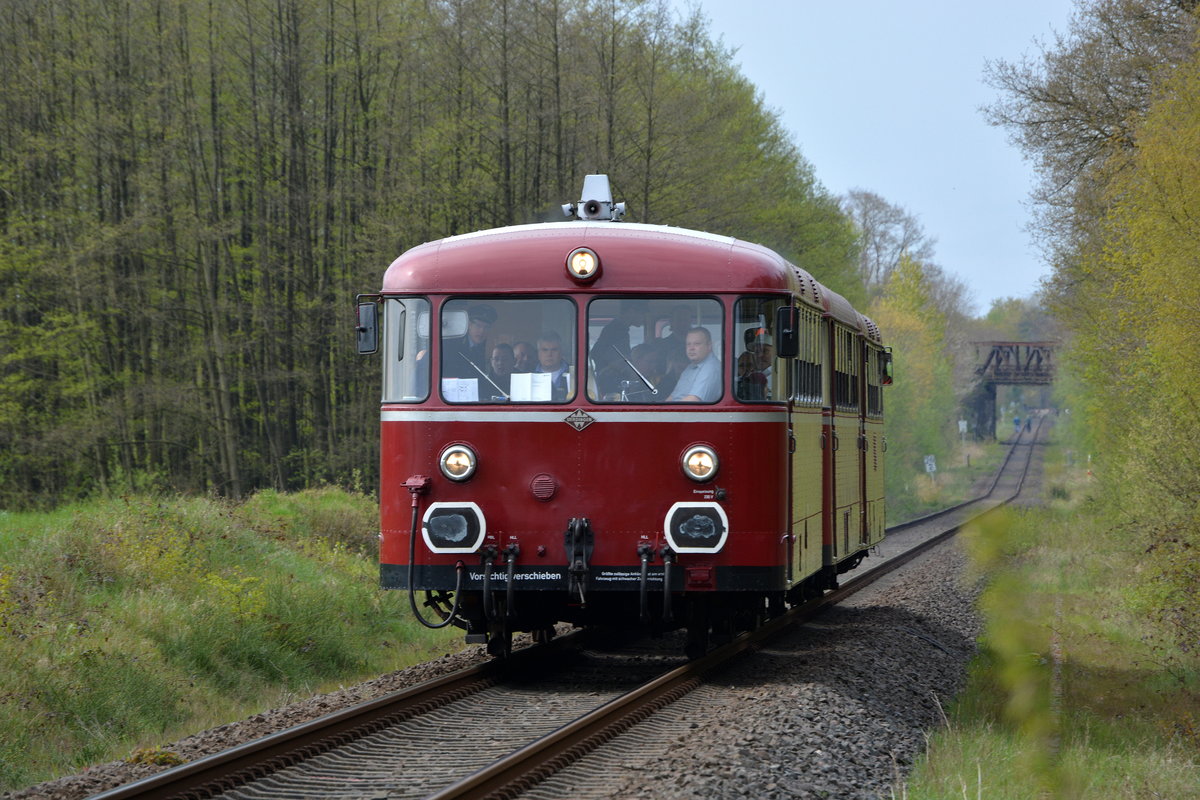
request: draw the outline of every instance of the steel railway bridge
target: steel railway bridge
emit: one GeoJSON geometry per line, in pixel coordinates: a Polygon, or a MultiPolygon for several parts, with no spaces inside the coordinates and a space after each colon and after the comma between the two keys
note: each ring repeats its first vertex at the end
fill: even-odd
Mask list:
{"type": "Polygon", "coordinates": [[[1036,386],[1047,387],[1053,382],[1055,375],[1054,349],[1058,342],[1049,341],[1035,342],[1013,342],[983,341],[971,343],[976,347],[976,375],[978,384],[966,402],[969,414],[973,416],[974,430],[990,436],[996,425],[996,386],[1003,385],[1036,386]]]}

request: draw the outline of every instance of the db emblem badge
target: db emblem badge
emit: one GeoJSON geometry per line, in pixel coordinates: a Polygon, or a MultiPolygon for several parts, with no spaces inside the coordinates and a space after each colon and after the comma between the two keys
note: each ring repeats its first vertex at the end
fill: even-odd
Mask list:
{"type": "Polygon", "coordinates": [[[595,421],[595,418],[586,413],[583,409],[579,408],[563,419],[565,422],[570,425],[578,431],[581,431],[595,421]]]}

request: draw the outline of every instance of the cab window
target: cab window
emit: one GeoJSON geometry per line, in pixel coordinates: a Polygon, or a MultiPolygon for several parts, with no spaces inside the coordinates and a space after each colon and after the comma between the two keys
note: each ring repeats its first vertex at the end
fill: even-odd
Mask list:
{"type": "Polygon", "coordinates": [[[448,299],[442,306],[440,317],[440,341],[439,386],[442,398],[449,403],[568,403],[576,394],[578,372],[575,357],[576,306],[570,299],[553,297],[523,298],[464,297],[448,299]]]}
{"type": "Polygon", "coordinates": [[[587,396],[596,403],[713,403],[722,397],[725,370],[722,366],[724,334],[723,304],[712,298],[680,297],[605,297],[595,299],[588,305],[588,375],[587,396]]]}

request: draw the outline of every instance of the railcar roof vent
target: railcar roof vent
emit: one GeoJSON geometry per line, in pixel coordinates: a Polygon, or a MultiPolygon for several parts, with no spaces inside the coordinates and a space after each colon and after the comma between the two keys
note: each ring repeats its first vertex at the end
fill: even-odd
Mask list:
{"type": "Polygon", "coordinates": [[[803,296],[807,294],[807,283],[805,275],[799,267],[792,266],[794,274],[797,279],[799,287],[800,295],[803,296]]]}
{"type": "Polygon", "coordinates": [[[580,200],[576,203],[563,204],[562,208],[566,218],[576,214],[581,220],[600,221],[616,221],[624,216],[626,209],[625,202],[613,203],[608,175],[592,174],[585,177],[580,200]]]}

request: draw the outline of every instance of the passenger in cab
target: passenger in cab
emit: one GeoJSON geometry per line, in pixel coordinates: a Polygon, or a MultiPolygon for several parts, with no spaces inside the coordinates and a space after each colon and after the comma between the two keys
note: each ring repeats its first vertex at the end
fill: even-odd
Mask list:
{"type": "Polygon", "coordinates": [[[512,371],[516,373],[528,373],[533,372],[536,362],[534,346],[530,342],[524,341],[519,341],[513,344],[513,352],[515,361],[514,366],[512,371]]]}
{"type": "Polygon", "coordinates": [[[720,362],[713,353],[711,335],[706,328],[696,327],[687,332],[685,342],[686,355],[689,363],[680,376],[668,399],[672,402],[714,402],[721,396],[722,388],[721,369],[720,362]]]}
{"type": "Polygon", "coordinates": [[[750,401],[770,400],[773,376],[774,350],[772,338],[765,328],[746,329],[744,339],[746,350],[738,357],[738,377],[735,391],[739,399],[750,401]]]}
{"type": "Polygon", "coordinates": [[[670,335],[657,340],[657,345],[670,369],[673,363],[679,365],[681,370],[686,364],[686,333],[695,325],[695,317],[691,305],[678,305],[673,308],[670,317],[670,335]]]}
{"type": "Polygon", "coordinates": [[[561,338],[556,331],[547,331],[538,337],[537,342],[538,363],[533,372],[551,374],[552,401],[564,401],[571,392],[569,371],[570,365],[564,357],[561,338]]]}
{"type": "Polygon", "coordinates": [[[753,351],[744,351],[738,358],[738,375],[736,385],[736,392],[738,399],[746,401],[759,401],[766,399],[766,379],[758,367],[758,357],[753,351]]]}
{"type": "MultiPolygon", "coordinates": [[[[643,313],[642,304],[631,300],[621,300],[619,307],[619,314],[604,326],[590,352],[591,361],[598,374],[603,374],[608,367],[615,364],[624,365],[624,359],[629,358],[631,353],[631,345],[630,328],[640,326],[643,313]]],[[[612,391],[611,387],[601,386],[602,391],[612,391]]]]}
{"type": "Polygon", "coordinates": [[[506,394],[510,392],[511,376],[514,371],[515,361],[513,346],[506,343],[499,343],[492,350],[488,372],[490,377],[500,388],[506,394]]]}
{"type": "Polygon", "coordinates": [[[477,378],[488,367],[487,358],[486,338],[497,318],[497,313],[492,306],[484,304],[475,304],[468,309],[468,326],[466,335],[455,339],[446,339],[443,343],[442,366],[442,376],[446,378],[462,377],[477,378]]]}

